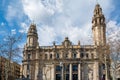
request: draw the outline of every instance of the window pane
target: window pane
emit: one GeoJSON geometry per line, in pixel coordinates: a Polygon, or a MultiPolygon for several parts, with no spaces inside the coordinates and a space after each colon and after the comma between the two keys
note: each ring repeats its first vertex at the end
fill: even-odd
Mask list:
{"type": "Polygon", "coordinates": [[[60,66],[56,66],[56,71],[61,71],[61,67],[60,66]]]}
{"type": "Polygon", "coordinates": [[[56,53],[56,58],[59,59],[59,53],[56,53]]]}
{"type": "Polygon", "coordinates": [[[28,59],[30,59],[31,54],[28,54],[28,59]]]}
{"type": "Polygon", "coordinates": [[[56,74],[56,80],[61,80],[61,75],[60,74],[56,74]]]}
{"type": "Polygon", "coordinates": [[[27,64],[27,70],[31,69],[30,68],[29,64],[27,64]]]}
{"type": "Polygon", "coordinates": [[[71,80],[78,80],[78,74],[73,74],[72,77],[73,79],[71,80]]]}
{"type": "Polygon", "coordinates": [[[69,72],[69,65],[65,65],[65,71],[69,72]]]}
{"type": "Polygon", "coordinates": [[[66,74],[66,80],[69,80],[69,74],[66,74]]]}
{"type": "Polygon", "coordinates": [[[86,58],[88,58],[89,57],[87,52],[86,54],[86,58]]]}
{"type": "Polygon", "coordinates": [[[74,71],[78,71],[78,65],[77,64],[73,64],[72,70],[74,71]]]}

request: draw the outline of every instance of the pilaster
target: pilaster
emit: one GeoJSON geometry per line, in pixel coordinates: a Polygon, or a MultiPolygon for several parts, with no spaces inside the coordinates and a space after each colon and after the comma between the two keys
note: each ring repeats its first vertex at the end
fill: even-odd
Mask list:
{"type": "Polygon", "coordinates": [[[81,66],[82,65],[78,64],[78,80],[81,80],[81,66]]]}
{"type": "Polygon", "coordinates": [[[94,63],[93,72],[93,80],[99,80],[99,63],[97,62],[94,63]]]}
{"type": "Polygon", "coordinates": [[[72,64],[70,64],[69,71],[70,69],[70,72],[69,75],[70,73],[69,80],[72,80],[72,64]]]}

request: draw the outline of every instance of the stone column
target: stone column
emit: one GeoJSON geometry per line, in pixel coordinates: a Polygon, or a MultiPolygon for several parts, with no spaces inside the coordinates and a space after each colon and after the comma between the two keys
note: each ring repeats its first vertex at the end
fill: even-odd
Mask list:
{"type": "Polygon", "coordinates": [[[37,62],[36,61],[35,70],[35,80],[37,80],[38,76],[39,67],[39,63],[37,62]]]}
{"type": "Polygon", "coordinates": [[[70,71],[69,74],[69,80],[72,80],[72,64],[70,64],[69,71],[70,71]]]}
{"type": "Polygon", "coordinates": [[[62,64],[62,68],[61,77],[62,79],[60,80],[64,80],[64,64],[62,64]]]}
{"type": "Polygon", "coordinates": [[[97,62],[94,63],[94,67],[93,70],[94,68],[93,73],[93,80],[99,80],[99,63],[97,62]]]}
{"type": "Polygon", "coordinates": [[[52,69],[53,70],[51,70],[53,74],[52,75],[52,79],[50,80],[55,80],[56,78],[56,70],[55,72],[56,67],[55,64],[53,64],[52,69]]]}
{"type": "Polygon", "coordinates": [[[81,66],[82,65],[78,64],[78,80],[81,80],[81,66]]]}
{"type": "MultiPolygon", "coordinates": [[[[38,60],[35,64],[35,78],[33,79],[37,80],[39,68],[39,62],[38,60]]],[[[37,58],[35,59],[39,59],[39,54],[37,50],[35,57],[37,58]]]]}

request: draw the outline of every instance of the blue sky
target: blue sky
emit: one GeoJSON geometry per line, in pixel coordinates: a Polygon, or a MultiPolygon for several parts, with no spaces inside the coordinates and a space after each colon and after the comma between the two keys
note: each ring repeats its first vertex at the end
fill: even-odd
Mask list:
{"type": "MultiPolygon", "coordinates": [[[[76,44],[77,44],[78,40],[80,40],[82,44],[86,44],[91,40],[90,36],[92,35],[91,32],[91,26],[92,26],[91,22],[95,5],[97,3],[96,0],[0,0],[0,40],[3,40],[5,35],[9,34],[13,34],[13,33],[17,35],[22,34],[20,33],[24,34],[23,40],[19,45],[19,46],[23,46],[24,45],[26,41],[26,36],[25,38],[28,29],[30,25],[33,21],[37,24],[38,33],[39,37],[39,44],[42,45],[52,45],[52,41],[56,41],[57,44],[61,44],[61,43],[64,39],[64,37],[68,36],[73,43],[76,44]]],[[[108,25],[107,27],[109,28],[110,27],[114,28],[114,32],[116,32],[120,30],[119,28],[120,26],[120,9],[119,11],[120,4],[119,0],[98,0],[98,2],[101,6],[103,10],[103,12],[106,18],[106,21],[108,25]]]]}

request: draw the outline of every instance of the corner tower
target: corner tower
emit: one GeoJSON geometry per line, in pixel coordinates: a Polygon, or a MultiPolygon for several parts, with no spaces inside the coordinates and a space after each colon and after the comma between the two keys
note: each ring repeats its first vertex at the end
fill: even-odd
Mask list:
{"type": "Polygon", "coordinates": [[[35,24],[31,24],[27,34],[27,47],[37,47],[38,43],[38,36],[36,26],[35,24]]]}
{"type": "Polygon", "coordinates": [[[25,47],[24,45],[23,56],[23,60],[24,58],[23,63],[23,74],[25,78],[29,78],[31,80],[35,80],[33,79],[34,77],[35,76],[30,74],[35,74],[35,71],[31,71],[35,69],[36,65],[37,64],[33,61],[32,60],[38,59],[38,52],[37,52],[39,48],[38,37],[36,26],[36,25],[32,23],[29,28],[27,34],[27,41],[25,47]]]}
{"type": "Polygon", "coordinates": [[[95,7],[94,12],[94,14],[92,20],[92,28],[94,43],[94,45],[105,45],[106,43],[106,35],[105,37],[106,33],[106,29],[105,18],[102,12],[102,9],[98,3],[95,7]]]}

